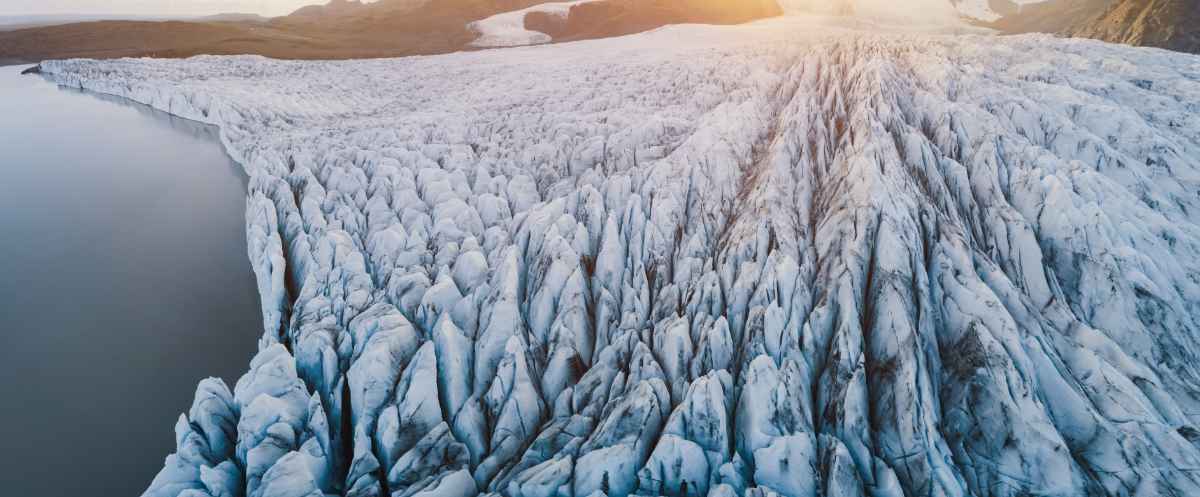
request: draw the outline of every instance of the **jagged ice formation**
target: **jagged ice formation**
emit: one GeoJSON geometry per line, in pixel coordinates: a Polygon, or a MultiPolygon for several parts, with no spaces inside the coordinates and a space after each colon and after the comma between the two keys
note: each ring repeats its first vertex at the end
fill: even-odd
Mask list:
{"type": "Polygon", "coordinates": [[[437,496],[837,496],[1200,495],[1200,57],[1045,36],[1004,37],[856,31],[801,17],[731,27],[677,26],[631,37],[539,47],[387,60],[327,62],[277,61],[254,57],[48,62],[42,70],[62,84],[123,96],[221,127],[224,142],[252,176],[247,211],[250,256],[263,300],[263,336],[248,373],[233,387],[206,379],[175,428],[178,447],[144,495],[200,497],[437,496]]]}

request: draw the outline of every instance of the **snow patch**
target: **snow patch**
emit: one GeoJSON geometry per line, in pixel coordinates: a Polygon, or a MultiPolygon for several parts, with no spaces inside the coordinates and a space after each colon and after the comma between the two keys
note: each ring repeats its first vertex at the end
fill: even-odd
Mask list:
{"type": "Polygon", "coordinates": [[[525,18],[528,13],[538,12],[555,16],[566,19],[572,6],[597,0],[576,0],[564,2],[552,2],[544,3],[518,10],[501,13],[468,24],[468,28],[477,33],[478,37],[470,43],[471,46],[484,48],[507,47],[543,44],[552,41],[550,36],[541,32],[525,29],[525,18]]]}

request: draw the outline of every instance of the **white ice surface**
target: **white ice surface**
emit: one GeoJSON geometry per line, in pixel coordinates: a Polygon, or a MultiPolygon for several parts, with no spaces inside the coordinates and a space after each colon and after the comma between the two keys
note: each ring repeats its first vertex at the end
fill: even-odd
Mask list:
{"type": "Polygon", "coordinates": [[[625,38],[391,60],[308,62],[246,57],[47,62],[43,70],[61,84],[129,97],[181,116],[219,124],[225,144],[251,175],[246,232],[265,311],[261,350],[235,389],[207,380],[176,427],[177,449],[146,493],[152,496],[416,495],[463,496],[492,492],[508,496],[767,495],[1200,495],[1200,125],[1200,56],[1050,37],[957,35],[826,18],[790,17],[736,26],[675,26],[625,38]]]}
{"type": "Polygon", "coordinates": [[[987,22],[993,22],[999,20],[1002,16],[993,10],[990,4],[990,0],[952,0],[958,11],[971,18],[987,22]]]}

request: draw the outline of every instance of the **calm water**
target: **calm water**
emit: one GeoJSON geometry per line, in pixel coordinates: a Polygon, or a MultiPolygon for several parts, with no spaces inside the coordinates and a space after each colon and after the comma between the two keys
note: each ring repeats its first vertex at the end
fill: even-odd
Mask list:
{"type": "Polygon", "coordinates": [[[258,299],[246,253],[244,233],[245,179],[238,166],[226,156],[212,128],[115,99],[58,88],[37,76],[19,76],[19,67],[0,67],[0,447],[0,493],[15,496],[139,496],[174,448],[173,422],[190,404],[196,382],[209,375],[225,378],[229,385],[247,368],[259,331],[258,299]]]}

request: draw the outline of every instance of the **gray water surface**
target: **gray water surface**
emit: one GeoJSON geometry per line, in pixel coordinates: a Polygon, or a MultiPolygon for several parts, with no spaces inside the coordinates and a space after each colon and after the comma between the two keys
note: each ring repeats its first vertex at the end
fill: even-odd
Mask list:
{"type": "Polygon", "coordinates": [[[0,447],[0,494],[16,496],[139,496],[174,449],[173,423],[189,406],[197,381],[210,375],[224,378],[229,384],[247,369],[261,325],[257,295],[246,251],[244,220],[246,181],[239,167],[222,150],[215,129],[120,100],[57,87],[38,76],[20,76],[21,67],[0,67],[0,447]]]}

